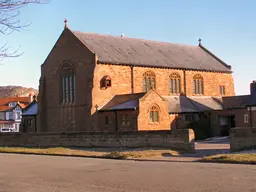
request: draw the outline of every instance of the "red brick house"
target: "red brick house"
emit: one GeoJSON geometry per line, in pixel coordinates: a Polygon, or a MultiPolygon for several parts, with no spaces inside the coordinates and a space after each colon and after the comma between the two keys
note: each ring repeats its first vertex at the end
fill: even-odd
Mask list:
{"type": "Polygon", "coordinates": [[[185,45],[139,39],[120,36],[104,35],[72,31],[66,25],[62,33],[45,61],[41,66],[41,74],[38,99],[38,131],[47,132],[78,131],[107,131],[140,130],[167,130],[182,127],[178,122],[178,118],[187,122],[195,120],[193,114],[208,110],[222,110],[222,105],[220,101],[223,96],[234,96],[234,87],[231,66],[226,64],[214,55],[202,45],[200,40],[198,46],[185,45]]]}

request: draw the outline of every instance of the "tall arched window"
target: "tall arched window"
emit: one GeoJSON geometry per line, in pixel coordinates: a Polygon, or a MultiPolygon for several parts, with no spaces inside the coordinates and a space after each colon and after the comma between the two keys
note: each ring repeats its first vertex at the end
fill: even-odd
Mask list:
{"type": "Polygon", "coordinates": [[[149,116],[149,122],[151,123],[155,123],[159,122],[159,107],[156,105],[154,105],[150,107],[149,112],[150,113],[149,116]]]}
{"type": "Polygon", "coordinates": [[[147,92],[151,89],[155,89],[156,85],[155,85],[156,83],[155,78],[155,74],[153,72],[149,71],[148,71],[144,73],[143,76],[143,88],[144,92],[147,92]]]}
{"type": "Polygon", "coordinates": [[[61,68],[60,73],[61,92],[61,99],[62,103],[71,103],[75,101],[75,73],[73,68],[71,64],[68,63],[64,63],[61,68]]]}
{"type": "Polygon", "coordinates": [[[204,94],[204,89],[203,91],[204,87],[203,78],[200,74],[198,74],[193,77],[194,85],[194,94],[200,94],[200,95],[204,94]]]}
{"type": "Polygon", "coordinates": [[[170,93],[173,94],[180,94],[181,90],[180,92],[181,79],[180,75],[177,73],[172,73],[170,76],[170,93]]]}

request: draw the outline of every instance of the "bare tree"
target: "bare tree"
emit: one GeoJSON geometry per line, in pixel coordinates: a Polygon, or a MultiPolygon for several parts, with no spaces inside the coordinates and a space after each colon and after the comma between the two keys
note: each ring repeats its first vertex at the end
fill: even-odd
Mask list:
{"type": "MultiPolygon", "coordinates": [[[[29,4],[45,4],[49,2],[51,0],[0,0],[0,34],[3,35],[9,35],[13,32],[15,31],[19,31],[24,28],[29,26],[31,24],[22,24],[19,17],[21,8],[29,4]]],[[[0,46],[0,59],[3,59],[7,57],[16,57],[21,55],[21,53],[18,53],[20,49],[13,51],[11,51],[10,46],[6,43],[0,46]]]]}

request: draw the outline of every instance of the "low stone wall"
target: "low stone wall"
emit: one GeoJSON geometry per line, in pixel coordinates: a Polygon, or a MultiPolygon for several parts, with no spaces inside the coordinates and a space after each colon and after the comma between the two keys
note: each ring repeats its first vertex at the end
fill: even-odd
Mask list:
{"type": "Polygon", "coordinates": [[[180,130],[162,131],[148,131],[126,132],[95,133],[76,132],[54,133],[0,133],[0,146],[31,147],[94,147],[136,147],[166,147],[176,149],[180,149],[185,150],[189,152],[194,152],[195,148],[194,143],[194,133],[192,129],[178,129],[180,130]]]}
{"type": "Polygon", "coordinates": [[[236,151],[246,149],[256,149],[256,129],[254,126],[253,128],[247,127],[240,127],[236,128],[232,128],[230,131],[230,150],[232,151],[236,151]]]}

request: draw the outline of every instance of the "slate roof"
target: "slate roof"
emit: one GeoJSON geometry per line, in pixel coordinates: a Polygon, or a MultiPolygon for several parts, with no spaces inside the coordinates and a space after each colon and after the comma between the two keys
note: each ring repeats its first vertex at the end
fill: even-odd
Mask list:
{"type": "Polygon", "coordinates": [[[219,110],[223,109],[222,103],[221,102],[221,98],[210,97],[206,96],[195,97],[193,96],[188,97],[184,96],[163,96],[167,101],[168,99],[168,107],[169,113],[187,113],[200,112],[210,110],[219,110]]]}
{"type": "Polygon", "coordinates": [[[25,108],[22,114],[22,116],[27,116],[36,115],[38,110],[38,103],[34,101],[35,102],[33,102],[25,108]]]}
{"type": "Polygon", "coordinates": [[[162,97],[168,101],[168,107],[169,113],[179,113],[192,112],[196,112],[198,111],[196,107],[196,106],[193,105],[187,97],[183,96],[164,96],[162,97]]]}
{"type": "MultiPolygon", "coordinates": [[[[180,96],[162,96],[163,98],[164,99],[168,101],[168,107],[169,113],[187,113],[200,112],[210,110],[222,110],[223,108],[220,97],[216,97],[202,96],[198,97],[190,96],[192,97],[180,96]]],[[[124,110],[135,109],[138,107],[139,99],[143,97],[146,93],[140,93],[136,94],[132,94],[116,95],[99,110],[101,111],[105,111],[124,110]]]]}
{"type": "Polygon", "coordinates": [[[138,105],[138,99],[142,98],[146,93],[138,93],[136,94],[130,94],[116,95],[101,108],[100,111],[117,110],[132,109],[136,109],[136,108],[138,105]]]}
{"type": "Polygon", "coordinates": [[[75,31],[71,32],[87,47],[94,53],[97,55],[99,63],[125,65],[132,65],[150,67],[162,67],[167,68],[186,69],[208,71],[227,72],[231,72],[229,66],[219,59],[206,49],[202,46],[196,46],[177,44],[165,42],[152,41],[148,40],[124,37],[118,36],[104,35],[93,33],[87,33],[75,31]]]}
{"type": "Polygon", "coordinates": [[[225,97],[221,98],[223,99],[223,102],[224,108],[228,109],[231,108],[243,108],[247,106],[254,105],[255,107],[256,103],[256,97],[254,97],[251,95],[240,95],[242,96],[237,96],[225,97]]]}

